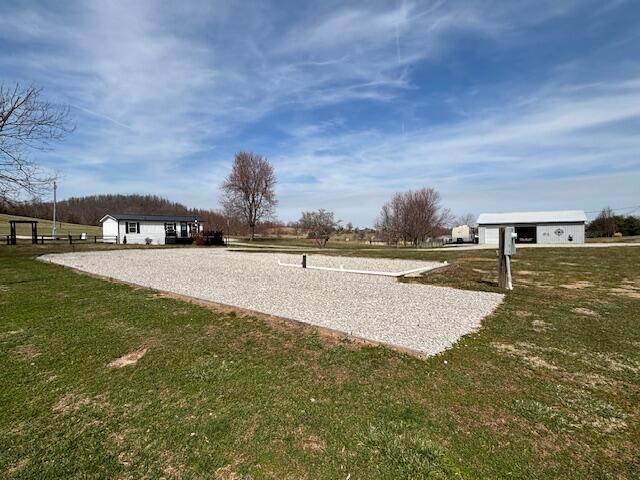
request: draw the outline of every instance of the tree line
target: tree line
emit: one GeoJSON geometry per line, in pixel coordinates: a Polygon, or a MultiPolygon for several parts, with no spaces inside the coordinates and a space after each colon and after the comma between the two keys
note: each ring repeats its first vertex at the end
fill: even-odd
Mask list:
{"type": "Polygon", "coordinates": [[[605,207],[592,222],[589,223],[586,228],[586,234],[590,237],[611,237],[617,234],[624,236],[629,236],[640,235],[640,217],[631,215],[616,215],[610,207],[605,207]]]}

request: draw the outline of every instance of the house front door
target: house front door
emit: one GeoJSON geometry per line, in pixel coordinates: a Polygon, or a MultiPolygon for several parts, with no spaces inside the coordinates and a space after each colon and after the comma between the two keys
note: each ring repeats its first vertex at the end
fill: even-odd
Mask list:
{"type": "Polygon", "coordinates": [[[180,227],[180,236],[184,238],[187,237],[187,223],[185,222],[181,222],[180,227]]]}

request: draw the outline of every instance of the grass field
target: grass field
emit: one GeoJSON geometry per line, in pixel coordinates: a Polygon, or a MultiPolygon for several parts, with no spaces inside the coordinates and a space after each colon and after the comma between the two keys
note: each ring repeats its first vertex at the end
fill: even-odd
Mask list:
{"type": "MultiPolygon", "coordinates": [[[[424,360],[379,347],[364,347],[319,336],[311,331],[216,311],[156,294],[148,290],[106,282],[34,260],[36,254],[67,249],[63,246],[0,247],[0,476],[7,478],[160,478],[277,479],[564,478],[638,478],[640,471],[640,248],[577,249],[521,249],[513,263],[516,288],[477,334],[468,335],[446,353],[424,360]],[[118,369],[107,365],[130,352],[138,362],[118,369]]],[[[495,290],[495,255],[494,251],[422,252],[383,249],[342,253],[456,261],[452,270],[412,280],[462,288],[495,290]]]]}
{"type": "Polygon", "coordinates": [[[588,238],[586,239],[587,243],[617,243],[621,242],[630,243],[636,243],[640,242],[640,235],[633,236],[613,237],[604,237],[588,238]]]}
{"type": "MultiPolygon", "coordinates": [[[[4,236],[9,235],[10,231],[9,220],[34,220],[38,222],[38,235],[51,235],[53,222],[50,220],[46,220],[37,218],[14,216],[15,215],[0,214],[0,236],[4,236]]],[[[98,226],[83,225],[60,222],[57,222],[57,235],[64,236],[71,234],[75,236],[84,232],[92,236],[96,235],[101,237],[102,233],[102,228],[98,226]]],[[[25,224],[21,225],[16,225],[17,235],[22,235],[31,236],[31,225],[25,224]]]]}

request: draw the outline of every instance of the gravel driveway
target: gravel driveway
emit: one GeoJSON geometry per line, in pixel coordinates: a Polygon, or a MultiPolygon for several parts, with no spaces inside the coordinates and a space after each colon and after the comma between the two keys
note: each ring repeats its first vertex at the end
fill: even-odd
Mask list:
{"type": "MultiPolygon", "coordinates": [[[[458,290],[446,287],[400,283],[394,278],[279,266],[276,262],[300,263],[301,255],[231,252],[223,250],[189,248],[109,251],[43,255],[40,259],[54,263],[148,287],[292,319],[335,330],[366,339],[396,345],[430,355],[443,351],[464,335],[478,328],[482,319],[496,308],[503,298],[501,294],[458,290]]],[[[432,262],[310,255],[307,260],[310,265],[352,268],[365,270],[400,271],[427,266],[432,262]]]]}

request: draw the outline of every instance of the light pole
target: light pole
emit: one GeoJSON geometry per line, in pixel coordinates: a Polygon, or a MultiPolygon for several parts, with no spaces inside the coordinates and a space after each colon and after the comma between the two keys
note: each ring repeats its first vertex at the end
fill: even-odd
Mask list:
{"type": "Polygon", "coordinates": [[[56,233],[56,205],[57,183],[55,180],[53,183],[53,217],[52,236],[55,241],[56,233]]]}

